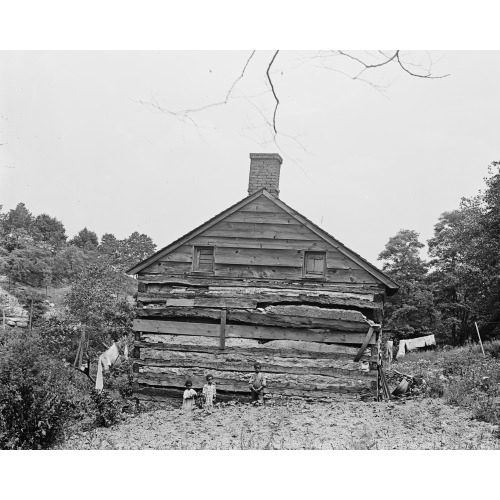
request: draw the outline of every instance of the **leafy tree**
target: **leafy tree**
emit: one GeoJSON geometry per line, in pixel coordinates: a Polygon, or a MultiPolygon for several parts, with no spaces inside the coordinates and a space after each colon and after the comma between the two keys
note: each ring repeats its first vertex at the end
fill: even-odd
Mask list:
{"type": "Polygon", "coordinates": [[[97,235],[92,231],[89,230],[85,227],[73,238],[69,242],[70,245],[74,245],[82,249],[87,250],[96,250],[99,243],[97,235]]]}
{"type": "Polygon", "coordinates": [[[32,246],[27,248],[17,249],[13,251],[3,258],[3,269],[6,275],[14,282],[40,287],[45,286],[51,283],[52,277],[51,254],[45,250],[32,246]]]}
{"type": "Polygon", "coordinates": [[[99,252],[107,257],[112,264],[114,265],[119,263],[123,249],[123,242],[117,239],[113,234],[109,233],[105,233],[101,238],[101,242],[99,246],[99,252]]]}
{"type": "Polygon", "coordinates": [[[62,247],[65,243],[67,238],[64,226],[60,221],[46,214],[41,214],[34,219],[33,226],[33,235],[36,241],[42,243],[52,250],[55,250],[62,247]]]}
{"type": "Polygon", "coordinates": [[[420,256],[420,251],[425,245],[418,240],[419,236],[417,232],[412,230],[402,229],[394,236],[390,238],[383,251],[379,254],[378,259],[385,261],[383,265],[383,270],[392,277],[395,281],[404,283],[409,281],[422,280],[425,276],[427,272],[427,264],[420,256]]]}
{"type": "Polygon", "coordinates": [[[433,295],[426,282],[428,265],[420,256],[420,250],[425,246],[418,240],[419,234],[412,230],[402,229],[395,236],[391,237],[378,258],[385,261],[382,269],[401,286],[399,292],[392,297],[388,298],[386,310],[386,325],[396,332],[396,337],[406,337],[412,335],[425,335],[433,329],[439,321],[439,312],[435,309],[433,295]]]}
{"type": "Polygon", "coordinates": [[[91,264],[76,278],[66,298],[66,304],[71,317],[86,327],[91,349],[97,352],[102,351],[103,345],[128,333],[130,328],[133,315],[133,305],[127,299],[127,295],[124,288],[124,276],[113,271],[109,266],[91,264]]]}
{"type": "Polygon", "coordinates": [[[155,252],[156,246],[151,238],[145,234],[140,234],[137,232],[133,232],[124,242],[124,254],[122,260],[122,265],[124,270],[143,260],[155,252]]]}
{"type": "Polygon", "coordinates": [[[114,235],[107,233],[103,236],[99,248],[99,252],[107,258],[111,265],[120,270],[124,271],[147,257],[155,252],[156,246],[151,238],[145,234],[141,234],[134,232],[127,238],[123,240],[118,240],[114,235]]]}
{"type": "Polygon", "coordinates": [[[26,207],[24,203],[18,203],[15,209],[11,209],[6,215],[4,219],[3,224],[4,232],[8,233],[16,229],[24,229],[29,232],[31,228],[33,221],[33,217],[30,211],[26,207]]]}
{"type": "Polygon", "coordinates": [[[13,228],[8,232],[4,234],[1,243],[2,247],[6,249],[8,253],[18,249],[25,249],[30,247],[35,244],[34,240],[32,236],[28,230],[24,228],[13,228]]]}
{"type": "Polygon", "coordinates": [[[92,261],[92,255],[90,255],[80,248],[73,245],[69,245],[64,247],[55,254],[52,259],[52,264],[53,282],[56,284],[61,284],[70,280],[71,280],[84,270],[85,266],[92,261]]]}

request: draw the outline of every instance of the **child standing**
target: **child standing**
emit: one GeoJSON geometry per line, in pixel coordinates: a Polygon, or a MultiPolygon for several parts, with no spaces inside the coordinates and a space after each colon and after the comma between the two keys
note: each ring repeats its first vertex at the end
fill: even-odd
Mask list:
{"type": "Polygon", "coordinates": [[[258,361],[254,365],[254,372],[250,378],[249,385],[251,393],[252,398],[252,402],[257,402],[262,405],[264,401],[264,390],[266,386],[266,379],[265,375],[261,371],[261,365],[258,361]]]}
{"type": "Polygon", "coordinates": [[[185,388],[186,388],[183,394],[183,402],[182,409],[185,411],[189,411],[193,409],[194,408],[195,398],[197,394],[195,390],[193,389],[192,388],[192,382],[188,379],[185,384],[185,388]]]}
{"type": "Polygon", "coordinates": [[[216,397],[216,387],[214,382],[213,384],[213,376],[209,373],[206,377],[207,383],[203,386],[204,407],[211,410],[216,397]]]}

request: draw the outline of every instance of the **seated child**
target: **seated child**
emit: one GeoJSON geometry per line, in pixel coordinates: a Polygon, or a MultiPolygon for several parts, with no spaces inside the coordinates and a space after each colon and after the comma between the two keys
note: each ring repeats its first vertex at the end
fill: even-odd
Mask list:
{"type": "Polygon", "coordinates": [[[185,411],[189,411],[194,409],[195,399],[196,395],[197,395],[196,391],[192,388],[192,382],[188,379],[185,384],[186,389],[183,394],[183,402],[182,409],[185,411]]]}
{"type": "Polygon", "coordinates": [[[216,387],[214,382],[213,384],[213,377],[210,373],[206,377],[207,382],[203,388],[204,406],[207,410],[213,408],[213,404],[215,400],[216,396],[216,387]]]}
{"type": "Polygon", "coordinates": [[[250,378],[249,384],[252,398],[252,402],[257,402],[261,405],[264,401],[264,390],[266,386],[266,379],[265,375],[261,371],[261,365],[258,361],[254,365],[254,372],[250,378]]]}

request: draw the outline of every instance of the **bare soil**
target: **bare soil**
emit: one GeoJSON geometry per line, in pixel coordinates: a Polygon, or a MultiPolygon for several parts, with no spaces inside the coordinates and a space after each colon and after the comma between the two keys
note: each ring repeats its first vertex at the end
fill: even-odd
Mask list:
{"type": "Polygon", "coordinates": [[[214,409],[212,413],[198,409],[186,414],[178,408],[178,402],[153,407],[148,411],[135,415],[127,415],[122,422],[112,428],[101,428],[74,434],[66,439],[59,449],[197,449],[336,449],[398,449],[402,450],[461,449],[500,449],[497,426],[473,420],[470,413],[463,409],[447,405],[441,399],[419,398],[378,403],[357,401],[309,402],[302,400],[286,400],[268,401],[265,405],[255,407],[246,403],[228,403],[214,409]]]}

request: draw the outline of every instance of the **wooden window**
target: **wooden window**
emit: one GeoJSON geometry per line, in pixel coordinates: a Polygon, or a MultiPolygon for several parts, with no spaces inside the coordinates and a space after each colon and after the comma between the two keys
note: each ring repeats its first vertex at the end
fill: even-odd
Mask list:
{"type": "Polygon", "coordinates": [[[193,270],[196,272],[201,272],[212,273],[214,266],[214,247],[194,247],[194,253],[193,270]]]}
{"type": "Polygon", "coordinates": [[[303,273],[304,277],[321,278],[325,278],[326,266],[326,252],[305,252],[304,257],[304,266],[303,273]]]}

